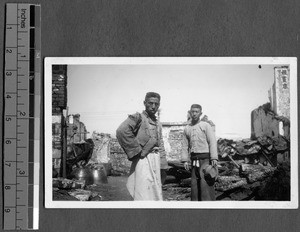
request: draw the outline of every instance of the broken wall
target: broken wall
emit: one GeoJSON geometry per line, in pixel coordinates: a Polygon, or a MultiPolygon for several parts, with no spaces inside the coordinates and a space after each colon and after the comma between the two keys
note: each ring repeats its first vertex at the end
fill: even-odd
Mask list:
{"type": "Polygon", "coordinates": [[[272,109],[277,115],[285,117],[289,119],[290,119],[290,75],[288,66],[282,66],[280,67],[275,67],[274,70],[274,85],[272,89],[274,92],[272,95],[274,99],[270,101],[273,102],[272,109]]]}
{"type": "Polygon", "coordinates": [[[67,127],[67,134],[68,144],[73,143],[78,143],[84,141],[87,137],[87,132],[86,127],[84,123],[80,121],[80,114],[76,114],[74,115],[70,115],[68,116],[67,127]]]}
{"type": "Polygon", "coordinates": [[[94,143],[94,149],[93,154],[91,158],[91,161],[97,163],[108,163],[110,160],[110,141],[111,137],[109,134],[99,133],[95,131],[94,131],[92,135],[92,139],[94,143]]]}
{"type": "Polygon", "coordinates": [[[112,170],[111,171],[113,175],[128,175],[130,170],[131,165],[131,161],[128,160],[127,156],[124,151],[121,147],[116,138],[111,138],[110,141],[110,161],[112,168],[112,170]]]}
{"type": "Polygon", "coordinates": [[[162,133],[164,145],[166,152],[166,156],[168,161],[181,160],[182,147],[183,131],[185,127],[188,124],[184,123],[179,123],[162,123],[162,133]]]}

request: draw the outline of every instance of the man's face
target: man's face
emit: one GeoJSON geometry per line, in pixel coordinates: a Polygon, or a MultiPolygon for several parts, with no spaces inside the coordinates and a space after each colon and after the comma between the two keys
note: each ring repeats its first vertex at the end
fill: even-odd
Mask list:
{"type": "Polygon", "coordinates": [[[203,112],[199,109],[201,108],[191,108],[190,112],[192,120],[192,121],[197,122],[199,119],[202,113],[203,112]]]}
{"type": "Polygon", "coordinates": [[[157,111],[160,105],[160,103],[159,99],[155,97],[150,97],[152,98],[147,98],[144,102],[146,112],[150,115],[153,116],[157,111]]]}

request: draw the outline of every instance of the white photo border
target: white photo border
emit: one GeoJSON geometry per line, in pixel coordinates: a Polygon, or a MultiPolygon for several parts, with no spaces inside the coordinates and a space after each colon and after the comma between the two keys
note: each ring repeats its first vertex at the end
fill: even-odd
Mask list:
{"type": "Polygon", "coordinates": [[[297,93],[297,57],[47,57],[44,61],[44,120],[45,118],[44,137],[45,187],[45,207],[48,208],[111,208],[156,208],[160,209],[165,208],[188,209],[298,209],[298,124],[297,93]],[[290,201],[210,201],[206,202],[176,201],[104,201],[53,201],[52,174],[52,65],[147,65],[145,64],[170,65],[288,65],[290,69],[290,95],[291,140],[291,156],[290,160],[291,164],[291,197],[290,201]]]}

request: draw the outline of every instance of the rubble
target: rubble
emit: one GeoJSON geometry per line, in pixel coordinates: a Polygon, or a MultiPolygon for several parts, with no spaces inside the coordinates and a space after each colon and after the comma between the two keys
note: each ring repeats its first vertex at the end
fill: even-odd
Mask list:
{"type": "Polygon", "coordinates": [[[115,138],[111,138],[110,143],[110,150],[111,170],[111,175],[114,176],[119,176],[128,175],[130,171],[131,163],[131,161],[129,161],[127,156],[116,139],[115,138]]]}
{"type": "Polygon", "coordinates": [[[164,201],[189,201],[190,199],[191,189],[188,187],[184,187],[177,183],[172,183],[164,185],[163,190],[163,197],[164,201]]]}
{"type": "Polygon", "coordinates": [[[67,190],[63,190],[55,188],[53,188],[53,200],[56,201],[80,201],[77,198],[70,195],[69,194],[67,190]]]}
{"type": "Polygon", "coordinates": [[[87,201],[91,198],[92,194],[92,192],[87,190],[82,190],[76,189],[76,190],[68,192],[70,195],[76,198],[81,201],[87,201]]]}
{"type": "MultiPolygon", "coordinates": [[[[217,200],[285,200],[290,198],[290,178],[289,159],[277,163],[277,154],[289,154],[290,141],[283,136],[277,137],[261,136],[254,140],[249,139],[245,139],[237,141],[226,139],[218,139],[219,164],[218,162],[219,175],[216,180],[215,185],[217,200]]],[[[185,170],[182,163],[174,161],[168,161],[169,168],[166,174],[174,177],[178,185],[171,187],[174,191],[181,192],[176,188],[181,186],[185,189],[190,186],[190,171],[185,170]]]]}
{"type": "Polygon", "coordinates": [[[263,182],[261,187],[258,192],[257,196],[257,200],[264,200],[289,201],[291,192],[290,191],[290,164],[286,162],[286,163],[281,164],[274,170],[274,174],[268,178],[263,182]]]}
{"type": "Polygon", "coordinates": [[[85,181],[79,180],[73,180],[62,178],[53,178],[53,188],[64,189],[64,190],[73,189],[84,189],[86,185],[85,186],[85,181]]]}
{"type": "Polygon", "coordinates": [[[233,176],[219,176],[216,182],[215,187],[216,190],[219,191],[223,192],[234,189],[241,187],[247,184],[247,182],[246,178],[243,178],[235,175],[233,176]]]}
{"type": "Polygon", "coordinates": [[[76,198],[81,201],[94,201],[96,200],[101,201],[102,199],[102,198],[98,193],[90,191],[91,190],[75,189],[77,190],[73,190],[67,193],[70,193],[68,194],[76,198]]]}
{"type": "Polygon", "coordinates": [[[242,164],[240,167],[240,176],[242,176],[246,178],[248,183],[254,183],[254,182],[263,180],[268,177],[273,175],[276,168],[274,167],[258,165],[242,164]]]}
{"type": "Polygon", "coordinates": [[[235,163],[235,159],[242,160],[246,163],[258,164],[260,163],[264,165],[268,164],[274,167],[277,165],[277,155],[281,153],[281,154],[289,151],[290,141],[283,136],[277,137],[261,136],[255,140],[245,139],[237,141],[226,139],[218,139],[218,151],[220,160],[224,160],[228,159],[235,163]]]}

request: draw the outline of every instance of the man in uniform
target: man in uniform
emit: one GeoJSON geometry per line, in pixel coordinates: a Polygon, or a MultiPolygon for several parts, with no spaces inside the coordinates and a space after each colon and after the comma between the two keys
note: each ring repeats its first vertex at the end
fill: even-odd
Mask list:
{"type": "Polygon", "coordinates": [[[167,164],[166,155],[163,143],[161,125],[158,121],[155,115],[160,105],[160,97],[159,93],[149,92],[146,95],[144,102],[145,110],[141,113],[137,113],[129,116],[119,127],[116,132],[116,136],[121,146],[127,155],[129,160],[132,161],[129,178],[128,177],[127,188],[134,200],[163,200],[162,196],[161,169],[166,169],[168,165],[167,164]]]}
{"type": "Polygon", "coordinates": [[[209,173],[204,173],[209,168],[213,167],[214,170],[217,170],[217,162],[218,158],[217,149],[217,144],[215,136],[213,129],[209,123],[199,119],[202,114],[202,107],[198,104],[192,104],[190,112],[191,119],[184,130],[184,133],[182,145],[182,160],[184,163],[185,170],[189,170],[188,160],[190,156],[192,168],[191,187],[191,201],[211,201],[215,200],[214,180],[210,178],[209,173]]]}

